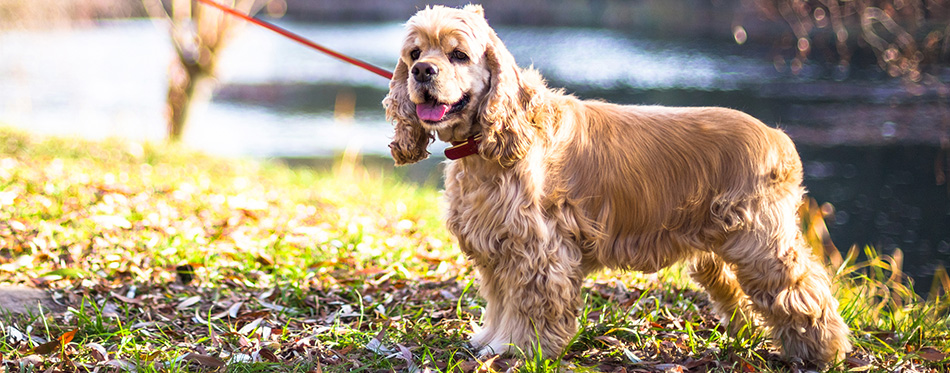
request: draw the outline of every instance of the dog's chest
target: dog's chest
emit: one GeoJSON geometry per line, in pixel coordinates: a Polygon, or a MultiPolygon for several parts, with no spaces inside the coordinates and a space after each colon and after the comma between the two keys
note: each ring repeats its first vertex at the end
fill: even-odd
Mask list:
{"type": "Polygon", "coordinates": [[[489,264],[507,255],[514,245],[519,246],[545,239],[548,235],[547,224],[540,209],[536,188],[513,170],[498,172],[485,172],[481,169],[467,169],[453,162],[446,169],[447,228],[458,238],[462,250],[475,261],[489,264]]]}

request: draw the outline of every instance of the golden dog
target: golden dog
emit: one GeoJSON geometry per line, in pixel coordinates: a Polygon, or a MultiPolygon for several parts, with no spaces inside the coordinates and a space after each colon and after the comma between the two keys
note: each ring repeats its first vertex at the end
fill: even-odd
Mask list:
{"type": "Polygon", "coordinates": [[[788,355],[818,364],[840,360],[851,348],[848,328],[838,313],[827,270],[809,252],[799,234],[796,211],[803,198],[801,159],[788,136],[741,112],[722,108],[674,108],[655,106],[622,106],[596,101],[584,101],[548,87],[536,70],[520,68],[485,19],[481,7],[469,5],[460,10],[438,6],[421,10],[406,23],[408,31],[384,106],[396,129],[390,149],[397,166],[425,159],[433,137],[460,145],[452,149],[445,173],[448,228],[458,239],[461,250],[471,258],[480,276],[480,293],[487,301],[482,328],[470,340],[483,354],[541,350],[545,356],[557,356],[576,333],[582,278],[603,267],[652,272],[681,261],[689,261],[692,278],[706,289],[723,321],[742,314],[742,322],[759,317],[788,355]]]}

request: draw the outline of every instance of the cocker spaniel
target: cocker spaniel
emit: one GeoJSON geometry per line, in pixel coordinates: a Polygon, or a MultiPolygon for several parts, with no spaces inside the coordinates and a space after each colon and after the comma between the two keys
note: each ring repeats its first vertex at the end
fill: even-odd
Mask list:
{"type": "Polygon", "coordinates": [[[470,340],[483,354],[541,350],[545,356],[557,356],[576,333],[582,280],[590,272],[606,268],[651,272],[688,260],[691,277],[706,289],[722,319],[761,320],[787,355],[817,364],[839,361],[851,348],[848,328],[839,315],[826,268],[807,250],[798,230],[796,210],[803,198],[801,162],[793,143],[786,135],[739,111],[712,107],[678,108],[655,106],[624,106],[580,99],[548,87],[536,69],[521,69],[487,22],[480,6],[471,5],[458,9],[436,6],[419,11],[405,24],[408,31],[384,106],[396,129],[390,150],[397,166],[420,161],[428,156],[427,146],[435,139],[456,144],[446,152],[450,159],[445,169],[448,229],[457,237],[461,250],[473,261],[480,278],[480,293],[487,302],[482,327],[470,340]]]}

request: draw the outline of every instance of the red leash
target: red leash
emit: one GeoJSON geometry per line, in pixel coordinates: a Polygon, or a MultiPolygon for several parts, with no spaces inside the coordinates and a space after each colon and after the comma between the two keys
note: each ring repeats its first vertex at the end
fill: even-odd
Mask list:
{"type": "Polygon", "coordinates": [[[268,29],[288,38],[344,61],[360,67],[383,77],[390,81],[393,77],[392,72],[383,69],[360,60],[345,55],[322,46],[294,33],[268,22],[251,17],[227,6],[217,3],[212,0],[196,0],[200,2],[214,7],[229,14],[236,16],[250,22],[268,29]]]}

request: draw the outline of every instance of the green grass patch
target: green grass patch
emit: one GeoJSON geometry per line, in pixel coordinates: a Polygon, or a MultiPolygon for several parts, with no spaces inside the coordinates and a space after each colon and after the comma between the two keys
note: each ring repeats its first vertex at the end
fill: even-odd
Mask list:
{"type": "MultiPolygon", "coordinates": [[[[788,371],[802,368],[781,358],[763,332],[747,329],[735,337],[726,334],[705,298],[678,266],[653,274],[605,272],[587,279],[583,293],[586,303],[579,319],[582,327],[567,350],[558,359],[477,358],[465,343],[484,309],[471,268],[442,224],[438,190],[351,164],[325,173],[273,163],[215,158],[174,146],[113,140],[95,142],[36,136],[0,127],[0,284],[45,288],[66,310],[0,315],[0,363],[8,371],[81,371],[372,372],[383,371],[438,372],[788,371]]],[[[836,275],[841,312],[852,329],[856,351],[834,371],[946,371],[950,352],[948,302],[939,286],[927,302],[916,296],[900,269],[900,252],[886,257],[868,248],[860,264],[856,254],[828,261],[836,275]]],[[[819,222],[805,218],[807,235],[820,247],[819,222]]]]}

